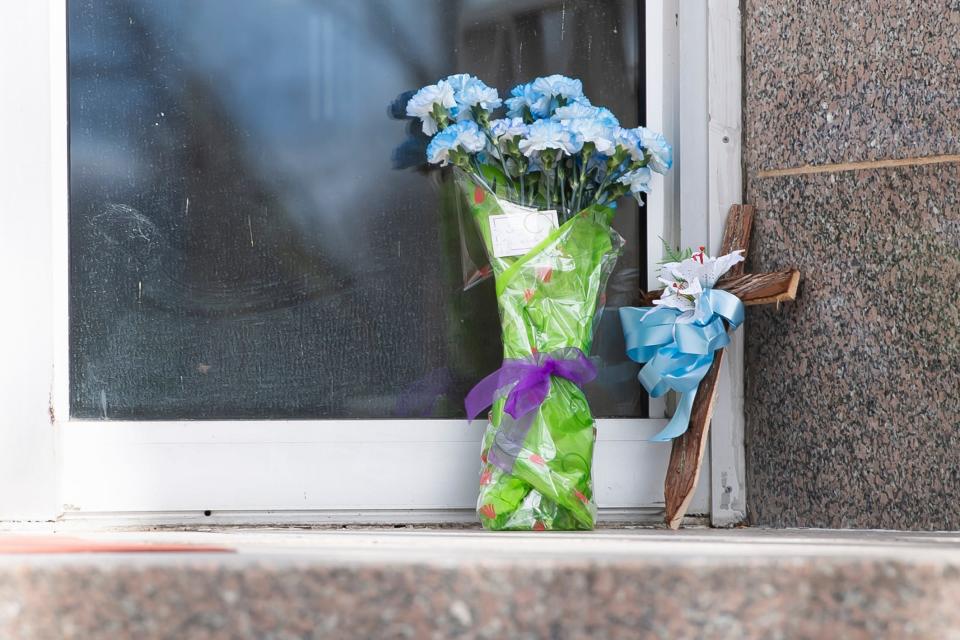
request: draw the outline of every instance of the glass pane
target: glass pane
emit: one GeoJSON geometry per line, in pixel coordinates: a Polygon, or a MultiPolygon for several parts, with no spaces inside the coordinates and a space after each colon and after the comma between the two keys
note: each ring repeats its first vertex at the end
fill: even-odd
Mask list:
{"type": "MultiPolygon", "coordinates": [[[[491,281],[463,293],[456,219],[440,200],[439,176],[403,166],[422,157],[405,123],[390,118],[389,107],[400,94],[457,71],[476,73],[505,93],[519,81],[552,72],[581,77],[590,98],[615,110],[626,127],[638,123],[638,53],[636,1],[595,0],[566,3],[468,0],[73,0],[69,2],[71,321],[71,407],[74,417],[114,419],[337,418],[461,417],[466,390],[500,363],[498,324],[491,281]]],[[[629,246],[610,284],[607,309],[594,350],[607,362],[589,393],[596,415],[643,415],[645,399],[634,378],[637,367],[624,360],[616,306],[635,302],[643,270],[638,211],[625,200],[617,224],[629,246]]]]}

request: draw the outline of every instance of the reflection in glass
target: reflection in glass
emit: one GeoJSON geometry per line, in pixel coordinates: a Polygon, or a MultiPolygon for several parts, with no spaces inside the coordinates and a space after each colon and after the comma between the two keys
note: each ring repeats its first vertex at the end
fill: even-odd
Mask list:
{"type": "MultiPolygon", "coordinates": [[[[638,123],[637,11],[635,1],[530,2],[478,0],[71,0],[69,4],[71,191],[71,411],[78,418],[144,419],[461,417],[463,396],[474,382],[498,366],[501,356],[492,281],[463,293],[457,224],[440,171],[425,179],[416,173],[424,142],[388,116],[388,107],[404,92],[456,71],[476,73],[505,93],[517,82],[550,72],[581,76],[589,96],[614,110],[626,126],[638,123]]],[[[589,400],[598,415],[642,415],[645,401],[635,380],[636,366],[624,361],[616,306],[635,303],[643,264],[637,209],[625,199],[617,226],[629,243],[608,291],[608,308],[594,348],[607,362],[589,400]]]]}

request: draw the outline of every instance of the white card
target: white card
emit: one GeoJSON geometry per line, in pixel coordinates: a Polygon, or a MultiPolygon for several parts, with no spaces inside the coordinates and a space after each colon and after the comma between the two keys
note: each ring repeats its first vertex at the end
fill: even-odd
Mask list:
{"type": "Polygon", "coordinates": [[[505,214],[490,216],[489,220],[494,256],[500,258],[526,254],[549,235],[554,230],[558,228],[557,210],[538,210],[513,204],[500,200],[500,206],[505,214]]]}

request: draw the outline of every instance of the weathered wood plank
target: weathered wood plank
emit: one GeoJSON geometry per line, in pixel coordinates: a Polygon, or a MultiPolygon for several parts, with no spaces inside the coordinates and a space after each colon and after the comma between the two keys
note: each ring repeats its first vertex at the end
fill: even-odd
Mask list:
{"type": "Polygon", "coordinates": [[[707,445],[710,422],[715,404],[717,383],[725,351],[721,350],[716,354],[713,364],[701,382],[695,399],[688,430],[673,442],[664,489],[665,495],[665,523],[672,529],[678,529],[694,495],[707,445]]]}
{"type": "MultiPolygon", "coordinates": [[[[756,274],[746,274],[731,278],[727,277],[718,282],[716,288],[728,291],[740,298],[746,306],[775,303],[794,300],[796,296],[800,275],[796,268],[777,272],[756,274]]],[[[652,306],[654,300],[658,299],[662,293],[662,289],[647,292],[644,296],[641,306],[652,306]]]]}
{"type": "MultiPolygon", "coordinates": [[[[687,431],[673,442],[664,488],[665,498],[665,523],[672,529],[678,529],[694,494],[707,445],[710,423],[714,409],[720,372],[725,351],[716,352],[713,364],[700,384],[695,398],[687,431]]],[[[716,286],[735,294],[747,305],[794,299],[799,279],[799,272],[791,270],[768,274],[743,274],[743,263],[739,263],[716,286]]],[[[720,255],[748,248],[754,213],[753,205],[732,205],[726,221],[720,255]]],[[[646,293],[645,304],[649,305],[662,294],[660,290],[646,293]]]]}
{"type": "MultiPolygon", "coordinates": [[[[733,205],[730,210],[725,224],[720,255],[724,255],[733,251],[740,250],[748,251],[749,241],[755,210],[754,205],[733,205]]],[[[745,262],[740,262],[729,270],[725,277],[734,277],[743,275],[745,262]]]]}
{"type": "Polygon", "coordinates": [[[794,269],[768,273],[746,274],[731,278],[723,278],[717,284],[717,288],[730,292],[740,298],[746,306],[775,303],[795,300],[800,276],[799,270],[794,269]]]}

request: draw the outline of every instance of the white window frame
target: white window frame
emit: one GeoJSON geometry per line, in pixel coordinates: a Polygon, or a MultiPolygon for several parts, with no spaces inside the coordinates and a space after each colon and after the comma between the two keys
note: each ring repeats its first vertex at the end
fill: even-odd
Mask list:
{"type": "MultiPolygon", "coordinates": [[[[0,72],[10,93],[0,99],[0,284],[4,310],[0,320],[0,521],[65,519],[85,522],[186,523],[438,522],[473,520],[481,425],[458,420],[244,421],[127,422],[71,420],[68,399],[68,183],[66,10],[64,0],[4,4],[0,11],[0,72]]],[[[660,235],[672,243],[718,247],[727,208],[740,199],[740,28],[738,3],[732,0],[689,1],[646,0],[647,124],[676,142],[677,168],[664,179],[657,175],[647,209],[648,256],[654,264],[661,254],[660,235]]],[[[666,422],[664,403],[653,401],[649,420],[599,420],[594,479],[602,520],[656,521],[662,517],[664,476],[670,446],[645,441],[666,422]]],[[[743,520],[742,343],[735,339],[723,373],[708,456],[690,514],[709,514],[714,524],[727,525],[743,520]]]]}

